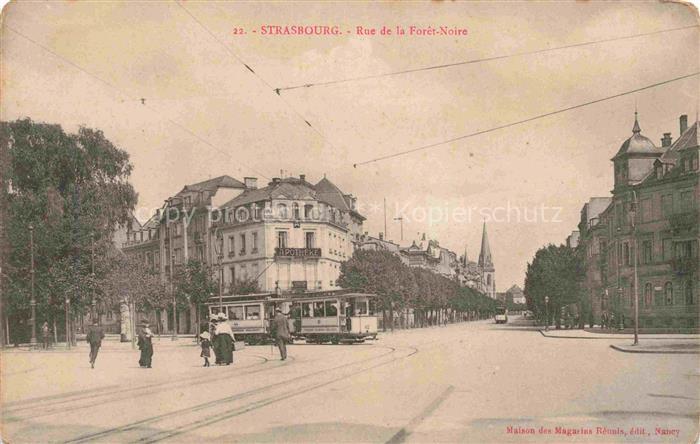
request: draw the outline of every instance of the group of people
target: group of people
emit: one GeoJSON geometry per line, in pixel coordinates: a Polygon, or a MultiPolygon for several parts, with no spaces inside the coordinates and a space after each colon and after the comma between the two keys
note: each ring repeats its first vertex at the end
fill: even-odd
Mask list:
{"type": "Polygon", "coordinates": [[[209,359],[211,356],[211,350],[213,349],[215,357],[215,365],[229,365],[233,363],[233,352],[235,349],[235,338],[225,313],[219,313],[216,315],[212,315],[210,322],[210,327],[211,333],[206,330],[200,334],[201,344],[201,351],[200,356],[204,358],[204,367],[210,367],[209,359]]]}
{"type": "MultiPolygon", "coordinates": [[[[200,334],[200,341],[201,351],[200,356],[204,358],[204,367],[210,367],[209,359],[213,349],[216,365],[229,365],[233,363],[233,353],[236,343],[234,335],[225,313],[219,313],[211,316],[210,327],[211,332],[206,330],[200,334]]],[[[278,307],[275,316],[271,322],[271,332],[280,351],[281,360],[286,360],[287,356],[286,343],[292,339],[286,317],[278,307]]],[[[154,335],[150,328],[149,322],[145,320],[141,322],[137,344],[140,351],[139,366],[143,368],[152,368],[153,346],[152,339],[154,335]]],[[[89,361],[92,369],[94,368],[101,343],[105,336],[104,331],[95,320],[88,329],[86,340],[90,345],[90,352],[89,361]]]]}

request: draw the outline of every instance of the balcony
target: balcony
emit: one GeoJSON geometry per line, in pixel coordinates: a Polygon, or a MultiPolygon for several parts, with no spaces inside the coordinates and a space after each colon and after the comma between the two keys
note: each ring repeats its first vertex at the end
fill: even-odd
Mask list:
{"type": "Polygon", "coordinates": [[[672,214],[669,218],[670,227],[674,235],[677,235],[687,233],[691,233],[696,231],[699,223],[699,213],[697,209],[693,209],[693,210],[672,214]]]}
{"type": "Polygon", "coordinates": [[[679,257],[671,260],[671,266],[673,271],[678,275],[689,275],[697,272],[698,268],[699,262],[697,257],[679,257]]]}

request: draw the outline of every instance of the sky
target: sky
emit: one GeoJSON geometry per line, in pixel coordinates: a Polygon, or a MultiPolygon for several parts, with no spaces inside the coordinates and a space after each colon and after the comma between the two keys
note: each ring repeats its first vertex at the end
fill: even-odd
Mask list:
{"type": "Polygon", "coordinates": [[[139,194],[138,217],[142,219],[185,185],[225,174],[240,179],[249,175],[264,184],[273,177],[304,174],[314,183],[325,175],[345,192],[356,196],[367,219],[363,229],[374,235],[384,230],[384,198],[387,203],[387,237],[405,245],[422,234],[475,261],[480,248],[482,224],[486,222],[495,267],[498,292],[523,283],[526,266],[541,245],[562,243],[578,223],[582,205],[592,196],[608,196],[612,187],[612,157],[631,134],[636,108],[643,133],[658,145],[665,131],[678,138],[680,114],[697,118],[699,85],[697,76],[515,126],[377,162],[363,162],[661,82],[699,71],[698,27],[535,54],[363,80],[274,92],[274,88],[380,74],[698,25],[698,12],[686,4],[667,2],[283,2],[12,2],[3,9],[0,62],[1,120],[29,117],[36,121],[58,123],[71,132],[83,125],[102,130],[108,139],[129,153],[134,167],[131,182],[139,194]],[[367,28],[451,27],[468,30],[466,36],[357,35],[356,26],[367,28]],[[304,36],[261,35],[264,25],[338,25],[342,35],[304,36]],[[404,240],[400,241],[400,224],[394,218],[403,217],[404,240]]]}

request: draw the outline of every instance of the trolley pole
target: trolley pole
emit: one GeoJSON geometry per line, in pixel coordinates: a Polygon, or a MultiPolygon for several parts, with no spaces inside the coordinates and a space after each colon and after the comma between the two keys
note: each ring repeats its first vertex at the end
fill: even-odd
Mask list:
{"type": "Polygon", "coordinates": [[[31,327],[31,338],[30,343],[35,345],[37,341],[36,336],[36,310],[35,287],[35,274],[34,251],[34,228],[31,223],[28,228],[29,229],[30,243],[30,281],[31,297],[30,301],[31,315],[30,323],[31,327]]]}

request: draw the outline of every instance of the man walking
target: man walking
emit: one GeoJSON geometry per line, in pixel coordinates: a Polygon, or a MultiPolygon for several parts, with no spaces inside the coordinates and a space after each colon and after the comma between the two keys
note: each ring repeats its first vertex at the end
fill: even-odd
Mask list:
{"type": "Polygon", "coordinates": [[[103,329],[99,326],[96,318],[93,322],[92,326],[90,326],[86,337],[87,342],[90,344],[90,360],[91,368],[94,368],[94,366],[102,340],[105,336],[103,329]]]}
{"type": "Polygon", "coordinates": [[[272,321],[272,329],[275,340],[280,352],[281,358],[282,361],[286,360],[287,356],[286,344],[291,338],[286,316],[282,312],[281,308],[277,307],[276,310],[276,314],[272,321]]]}

